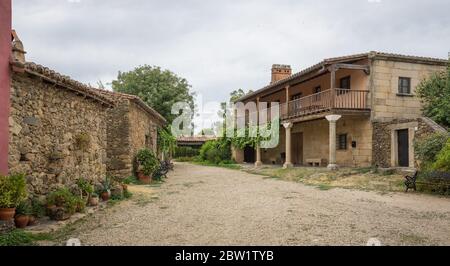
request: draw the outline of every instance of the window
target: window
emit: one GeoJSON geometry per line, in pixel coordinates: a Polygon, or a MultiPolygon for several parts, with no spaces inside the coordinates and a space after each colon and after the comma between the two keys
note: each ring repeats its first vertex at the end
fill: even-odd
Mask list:
{"type": "Polygon", "coordinates": [[[399,80],[399,84],[398,93],[401,94],[411,94],[411,78],[404,77],[400,77],[399,80]]]}
{"type": "Polygon", "coordinates": [[[337,149],[340,150],[347,150],[347,134],[339,134],[338,136],[337,149]]]}

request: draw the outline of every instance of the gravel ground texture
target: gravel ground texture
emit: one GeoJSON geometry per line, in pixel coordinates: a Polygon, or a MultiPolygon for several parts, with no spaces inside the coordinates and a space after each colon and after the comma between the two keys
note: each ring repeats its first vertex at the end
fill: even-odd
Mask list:
{"type": "Polygon", "coordinates": [[[132,199],[92,215],[67,236],[79,238],[83,245],[365,245],[370,238],[376,238],[384,245],[450,245],[450,198],[412,193],[382,193],[342,189],[323,190],[298,183],[278,180],[234,170],[201,166],[178,162],[166,181],[162,185],[131,187],[134,194],[132,199]]]}

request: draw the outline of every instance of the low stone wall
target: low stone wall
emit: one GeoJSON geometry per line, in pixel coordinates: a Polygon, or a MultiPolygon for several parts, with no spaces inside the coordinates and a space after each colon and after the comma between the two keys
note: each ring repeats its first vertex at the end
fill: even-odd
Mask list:
{"type": "Polygon", "coordinates": [[[10,173],[23,173],[27,175],[28,186],[30,194],[44,195],[61,186],[70,186],[81,177],[98,182],[104,179],[106,175],[106,120],[106,111],[108,107],[86,97],[78,95],[74,92],[30,75],[14,73],[12,77],[11,98],[9,161],[10,173]]]}

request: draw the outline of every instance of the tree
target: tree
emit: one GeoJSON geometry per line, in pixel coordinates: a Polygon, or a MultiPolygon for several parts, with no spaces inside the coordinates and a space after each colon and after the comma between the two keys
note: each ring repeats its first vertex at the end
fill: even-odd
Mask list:
{"type": "Polygon", "coordinates": [[[140,66],[129,72],[119,72],[117,79],[112,82],[112,87],[114,91],[135,95],[139,97],[147,104],[158,112],[170,123],[178,116],[172,114],[171,111],[173,104],[177,102],[184,102],[188,103],[194,113],[195,106],[194,101],[195,94],[190,92],[191,87],[188,83],[186,79],[180,77],[168,70],[162,70],[160,67],[145,65],[144,66],[140,66]]]}
{"type": "Polygon", "coordinates": [[[417,94],[421,99],[423,103],[423,111],[424,115],[432,119],[443,126],[450,127],[450,64],[446,72],[437,73],[422,81],[419,85],[417,89],[417,94]]]}
{"type": "Polygon", "coordinates": [[[239,90],[236,90],[230,93],[230,102],[233,103],[239,99],[247,94],[251,93],[254,91],[250,90],[246,93],[241,89],[237,89],[239,90]]]}

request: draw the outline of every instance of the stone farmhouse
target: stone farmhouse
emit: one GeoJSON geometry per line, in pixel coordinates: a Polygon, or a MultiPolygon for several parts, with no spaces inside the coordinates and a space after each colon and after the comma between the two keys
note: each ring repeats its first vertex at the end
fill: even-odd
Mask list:
{"type": "MultiPolygon", "coordinates": [[[[375,52],[359,54],[327,59],[296,74],[292,74],[291,67],[287,65],[273,65],[271,83],[265,87],[238,100],[245,103],[254,102],[259,107],[260,102],[278,102],[280,107],[281,125],[279,146],[273,149],[247,148],[243,150],[233,149],[233,158],[239,162],[254,162],[258,165],[265,164],[283,164],[286,168],[294,165],[327,166],[332,169],[340,166],[359,167],[376,166],[384,168],[397,167],[415,167],[415,159],[413,142],[414,138],[422,136],[431,132],[444,130],[428,118],[422,117],[421,103],[415,94],[415,89],[421,81],[432,73],[445,70],[449,60],[375,52]]],[[[259,113],[267,111],[270,118],[270,110],[260,108],[259,113]]]]}
{"type": "Polygon", "coordinates": [[[30,194],[44,195],[62,185],[70,186],[80,178],[85,178],[97,183],[103,181],[109,173],[124,177],[131,175],[130,159],[138,149],[148,147],[157,150],[157,127],[164,125],[165,121],[158,113],[146,105],[137,97],[129,95],[109,92],[92,88],[40,65],[25,60],[25,52],[22,43],[13,30],[11,74],[8,165],[10,173],[26,173],[30,194]]]}

